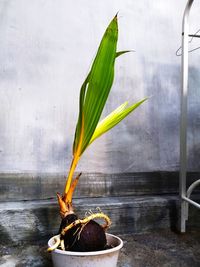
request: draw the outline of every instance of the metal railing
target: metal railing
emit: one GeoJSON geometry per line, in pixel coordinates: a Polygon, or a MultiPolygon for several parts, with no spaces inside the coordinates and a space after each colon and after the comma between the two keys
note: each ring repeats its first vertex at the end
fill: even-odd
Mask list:
{"type": "MultiPolygon", "coordinates": [[[[188,0],[184,13],[183,17],[182,28],[182,54],[181,58],[182,70],[182,75],[181,80],[182,78],[181,95],[181,109],[180,132],[180,174],[179,179],[181,203],[180,226],[180,231],[185,233],[186,229],[186,222],[188,219],[188,209],[190,204],[200,209],[200,204],[190,199],[191,194],[194,189],[200,184],[200,179],[194,182],[190,185],[188,189],[186,187],[187,163],[187,109],[188,87],[188,43],[190,35],[189,32],[189,16],[190,10],[194,0],[188,0]]],[[[192,35],[192,37],[200,37],[197,35],[192,35]]]]}

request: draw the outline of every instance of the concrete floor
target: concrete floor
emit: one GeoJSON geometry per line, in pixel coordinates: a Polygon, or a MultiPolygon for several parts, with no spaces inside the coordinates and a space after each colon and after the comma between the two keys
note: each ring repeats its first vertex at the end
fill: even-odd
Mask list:
{"type": "Polygon", "coordinates": [[[140,234],[128,236],[123,236],[124,243],[124,247],[120,256],[119,267],[200,267],[200,231],[187,232],[189,233],[182,235],[176,234],[170,231],[165,231],[156,232],[145,234],[140,234]]]}
{"type": "MultiPolygon", "coordinates": [[[[133,234],[120,236],[124,242],[124,246],[120,254],[118,267],[200,267],[200,231],[196,230],[185,233],[187,234],[179,235],[169,231],[165,230],[151,233],[133,234]]],[[[52,266],[50,254],[46,253],[46,242],[42,242],[26,246],[22,244],[18,246],[11,245],[13,244],[6,245],[6,240],[2,240],[5,245],[0,245],[0,267],[50,267],[52,266]]]]}

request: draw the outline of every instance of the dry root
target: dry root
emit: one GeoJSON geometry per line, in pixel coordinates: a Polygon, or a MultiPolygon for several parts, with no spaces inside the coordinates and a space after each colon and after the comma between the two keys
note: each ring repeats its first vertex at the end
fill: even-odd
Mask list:
{"type": "Polygon", "coordinates": [[[67,231],[68,231],[74,227],[78,225],[82,225],[80,226],[83,227],[90,221],[96,219],[104,219],[105,221],[105,223],[101,225],[105,230],[111,225],[111,221],[109,217],[103,213],[101,212],[93,214],[83,219],[79,219],[75,220],[75,221],[64,228],[63,229],[60,235],[55,236],[54,240],[55,242],[55,244],[47,249],[47,251],[51,252],[60,246],[61,250],[65,250],[64,241],[65,240],[61,239],[61,235],[63,237],[67,231]]]}
{"type": "Polygon", "coordinates": [[[58,235],[54,237],[54,243],[55,241],[54,245],[48,248],[47,251],[50,251],[48,252],[55,250],[57,247],[58,249],[58,245],[59,246],[61,242],[60,237],[60,235],[58,235]]]}

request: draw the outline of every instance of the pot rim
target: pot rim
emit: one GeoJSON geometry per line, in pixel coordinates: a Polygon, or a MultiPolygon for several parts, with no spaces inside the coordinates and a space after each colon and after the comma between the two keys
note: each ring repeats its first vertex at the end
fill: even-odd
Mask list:
{"type": "MultiPolygon", "coordinates": [[[[123,243],[122,239],[115,235],[106,233],[106,236],[109,236],[114,238],[118,240],[119,241],[119,245],[116,245],[118,246],[112,248],[99,251],[83,252],[66,251],[61,250],[59,249],[55,249],[55,250],[51,252],[54,252],[60,254],[74,256],[93,256],[106,254],[114,252],[119,250],[123,247],[123,243]]],[[[49,239],[48,243],[48,247],[50,247],[50,243],[54,240],[51,240],[55,237],[53,235],[53,237],[49,239]]]]}

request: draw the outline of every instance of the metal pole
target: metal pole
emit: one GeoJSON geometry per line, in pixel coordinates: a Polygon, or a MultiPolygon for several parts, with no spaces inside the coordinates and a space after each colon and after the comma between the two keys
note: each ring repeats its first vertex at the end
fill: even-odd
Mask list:
{"type": "Polygon", "coordinates": [[[182,26],[182,55],[181,59],[182,67],[182,75],[181,80],[182,78],[181,99],[181,107],[180,130],[180,174],[179,178],[181,203],[181,217],[180,230],[181,232],[185,232],[186,215],[186,202],[182,199],[186,197],[186,182],[187,160],[187,106],[188,84],[188,46],[189,24],[189,13],[194,0],[189,0],[187,3],[184,13],[183,17],[182,26]]]}
{"type": "Polygon", "coordinates": [[[198,203],[194,201],[189,198],[185,197],[182,198],[187,202],[191,204],[197,208],[199,208],[200,210],[200,204],[198,204],[198,203]]]}

